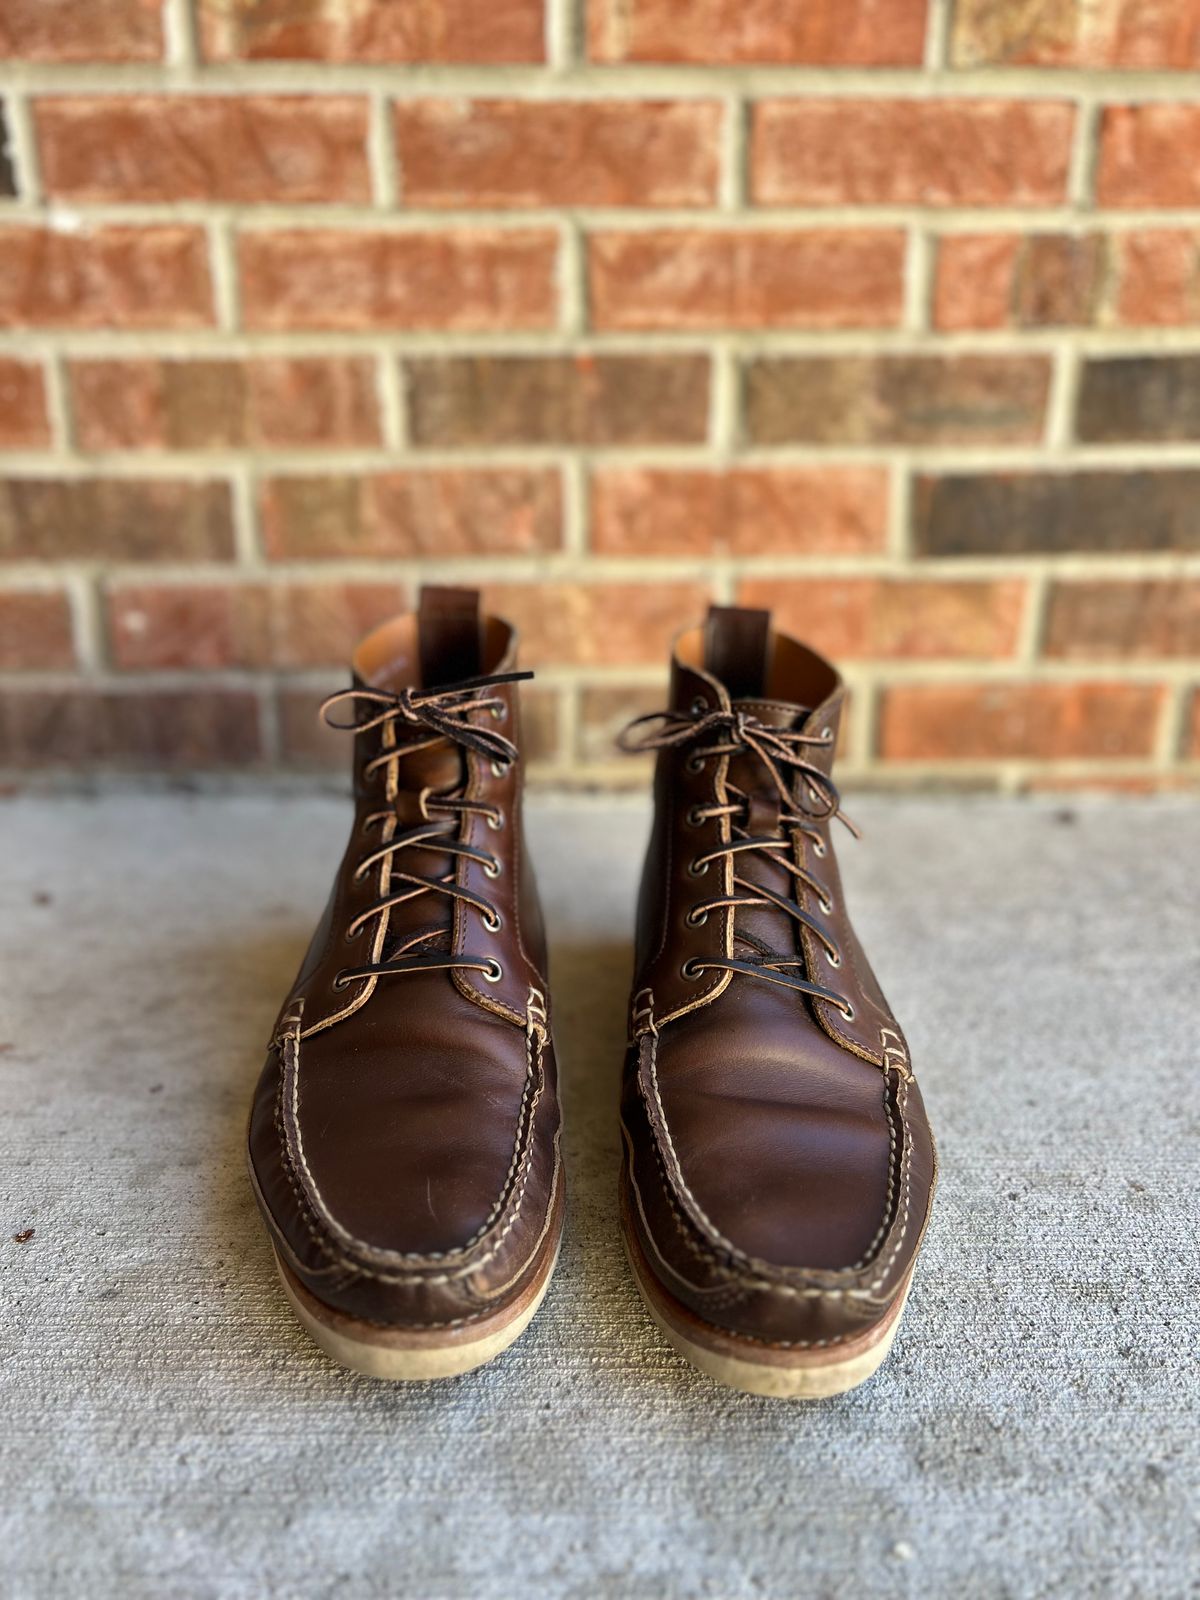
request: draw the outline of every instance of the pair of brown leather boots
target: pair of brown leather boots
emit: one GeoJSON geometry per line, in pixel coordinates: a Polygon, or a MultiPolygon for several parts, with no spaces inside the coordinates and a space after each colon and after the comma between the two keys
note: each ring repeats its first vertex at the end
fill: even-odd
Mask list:
{"type": "MultiPolygon", "coordinates": [[[[675,644],[668,709],[626,732],[625,747],[657,750],[654,820],[638,908],[635,967],[622,1100],[621,1226],[636,1280],[654,1319],[678,1351],[714,1379],[757,1394],[810,1398],[839,1393],[869,1378],[887,1354],[900,1319],[935,1188],[935,1151],[905,1042],[847,919],[830,834],[840,801],[830,774],[844,693],[837,671],[802,644],[770,630],[768,613],[719,607],[675,644]]],[[[516,635],[502,618],[481,616],[473,590],[425,588],[418,610],[370,633],[353,656],[353,686],[325,703],[354,739],[354,824],[329,903],[276,1024],[249,1121],[249,1169],[289,1299],[319,1346],[348,1367],[377,1377],[421,1380],[466,1372],[504,1351],[533,1319],[555,1266],[563,1226],[564,1186],[545,936],[522,820],[516,635]]]]}

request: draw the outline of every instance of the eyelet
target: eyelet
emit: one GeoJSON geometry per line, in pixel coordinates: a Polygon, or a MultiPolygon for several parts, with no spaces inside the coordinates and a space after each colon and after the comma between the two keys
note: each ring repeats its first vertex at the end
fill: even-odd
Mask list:
{"type": "Polygon", "coordinates": [[[823,899],[819,901],[819,907],[823,914],[828,915],[832,914],[834,908],[831,900],[823,899]]]}
{"type": "Polygon", "coordinates": [[[489,813],[486,818],[486,822],[489,829],[493,831],[501,831],[504,825],[504,820],[503,813],[498,811],[493,813],[489,813]]]}
{"type": "Polygon", "coordinates": [[[498,723],[503,723],[507,717],[507,706],[501,703],[491,707],[491,717],[498,723]]]}
{"type": "Polygon", "coordinates": [[[359,922],[352,930],[348,929],[345,934],[345,942],[348,943],[356,942],[362,935],[366,926],[365,922],[359,922]]]}
{"type": "Polygon", "coordinates": [[[843,1016],[846,1021],[854,1021],[856,1014],[854,1006],[847,1002],[843,1002],[841,1007],[843,1016]]]}
{"type": "Polygon", "coordinates": [[[687,825],[693,827],[701,827],[706,819],[700,813],[703,808],[694,805],[688,809],[685,818],[687,825]]]}
{"type": "Polygon", "coordinates": [[[493,858],[490,862],[483,865],[482,869],[484,876],[491,880],[498,879],[501,875],[503,868],[502,862],[497,858],[493,858]]]}
{"type": "Polygon", "coordinates": [[[498,961],[492,960],[482,972],[483,981],[494,984],[500,982],[503,977],[503,968],[498,961]]]}
{"type": "Polygon", "coordinates": [[[332,983],[332,988],[336,991],[342,991],[348,987],[348,981],[341,971],[334,976],[332,983]]]}
{"type": "Polygon", "coordinates": [[[698,774],[704,770],[704,758],[693,754],[685,763],[685,771],[690,774],[698,774]]]}
{"type": "Polygon", "coordinates": [[[830,966],[834,968],[840,968],[842,961],[840,952],[830,952],[827,948],[824,953],[825,959],[830,966]]]}
{"type": "Polygon", "coordinates": [[[826,725],[821,731],[820,737],[825,740],[832,741],[834,736],[832,728],[826,725]]]}
{"type": "Polygon", "coordinates": [[[701,927],[705,925],[708,919],[708,911],[699,911],[693,907],[688,913],[685,920],[688,926],[694,928],[701,927]]]}
{"type": "Polygon", "coordinates": [[[697,716],[708,711],[709,707],[707,701],[704,697],[698,696],[691,702],[690,712],[693,716],[697,716]]]}
{"type": "Polygon", "coordinates": [[[701,979],[703,975],[700,971],[696,969],[695,958],[688,958],[682,965],[680,969],[682,976],[689,981],[697,981],[701,979]]]}
{"type": "Polygon", "coordinates": [[[509,768],[509,763],[493,760],[490,764],[490,769],[493,776],[501,779],[507,775],[509,768]]]}
{"type": "Polygon", "coordinates": [[[827,849],[823,841],[819,839],[812,840],[812,847],[814,855],[820,859],[824,859],[827,854],[827,849]]]}
{"type": "Polygon", "coordinates": [[[490,933],[497,933],[503,925],[503,916],[498,912],[484,911],[482,916],[483,927],[490,933]]]}
{"type": "Polygon", "coordinates": [[[710,865],[708,861],[700,862],[694,858],[687,868],[688,875],[694,878],[706,876],[710,865]]]}
{"type": "Polygon", "coordinates": [[[366,869],[359,867],[352,873],[352,883],[357,884],[363,882],[366,874],[366,869]]]}

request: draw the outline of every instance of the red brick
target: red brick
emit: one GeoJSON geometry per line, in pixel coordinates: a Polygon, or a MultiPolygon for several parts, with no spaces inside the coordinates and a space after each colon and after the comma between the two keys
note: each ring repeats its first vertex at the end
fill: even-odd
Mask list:
{"type": "Polygon", "coordinates": [[[40,364],[0,356],[0,450],[38,449],[47,446],[52,439],[46,404],[44,373],[40,364]]]}
{"type": "Polygon", "coordinates": [[[330,728],[320,714],[320,705],[325,695],[346,686],[345,676],[332,679],[323,689],[282,687],[278,690],[277,703],[281,757],[286,765],[344,773],[349,776],[352,764],[351,742],[347,735],[330,728]]]}
{"type": "Polygon", "coordinates": [[[885,548],[888,512],[888,474],[882,467],[820,466],[790,468],[735,468],[725,471],[636,468],[598,469],[591,481],[592,550],[599,555],[700,557],[712,555],[830,554],[849,555],[879,551],[885,548]]]}
{"type": "Polygon", "coordinates": [[[668,232],[616,232],[593,234],[588,247],[589,295],[592,325],[604,330],[651,330],[792,327],[821,328],[892,326],[900,320],[903,299],[905,240],[900,230],[847,231],[675,230],[668,232]]]}
{"type": "Polygon", "coordinates": [[[555,323],[558,299],[556,282],[557,236],[548,230],[406,232],[305,230],[247,233],[239,240],[238,259],[245,322],[254,329],[350,329],[423,328],[449,330],[506,331],[548,328],[555,323]]]}
{"type": "Polygon", "coordinates": [[[1022,682],[1014,683],[902,685],[885,690],[881,700],[879,748],[882,758],[898,760],[1036,760],[1145,757],[1153,752],[1158,717],[1164,696],[1160,686],[1117,682],[1022,682]]]}
{"type": "Polygon", "coordinates": [[[1074,108],[1067,104],[1047,101],[924,99],[854,101],[842,99],[766,101],[753,108],[751,182],[754,201],[766,205],[839,205],[844,203],[928,206],[1053,205],[1065,199],[1074,108]]]}
{"type": "Polygon", "coordinates": [[[739,586],[738,603],[774,611],[778,625],[834,659],[879,659],[1000,658],[1014,655],[1025,598],[1025,584],[1022,580],[962,581],[852,578],[748,579],[739,586]]]}
{"type": "Polygon", "coordinates": [[[0,326],[141,329],[186,329],[211,325],[214,320],[206,241],[201,228],[167,225],[144,227],[104,225],[69,234],[44,227],[0,226],[0,326]]]}
{"type": "Polygon", "coordinates": [[[1101,120],[1096,188],[1099,205],[1126,208],[1153,207],[1193,207],[1200,204],[1200,105],[1161,104],[1106,107],[1101,120]]]}
{"type": "Polygon", "coordinates": [[[405,589],[394,583],[197,584],[192,582],[176,584],[116,584],[104,595],[112,664],[123,669],[308,668],[345,663],[363,634],[406,607],[405,589]]]}
{"type": "Polygon", "coordinates": [[[1094,0],[1054,0],[1031,5],[998,3],[994,0],[957,0],[950,58],[956,67],[999,66],[1035,66],[1092,68],[1183,69],[1200,67],[1200,4],[1195,0],[1111,0],[1097,5],[1094,0]]]}
{"type": "Polygon", "coordinates": [[[744,63],[846,66],[919,65],[923,59],[927,0],[841,0],[837,5],[815,4],[808,0],[651,0],[590,0],[587,10],[589,56],[605,63],[630,62],[694,63],[721,66],[744,63]]]}
{"type": "Polygon", "coordinates": [[[636,718],[662,709],[667,702],[667,685],[665,677],[659,684],[586,685],[581,695],[578,737],[578,757],[585,764],[615,765],[618,776],[626,777],[631,782],[645,784],[650,757],[630,758],[618,749],[616,741],[623,729],[636,718]]]}
{"type": "Polygon", "coordinates": [[[259,760],[261,750],[257,697],[248,692],[219,690],[104,692],[80,686],[53,690],[9,690],[0,697],[0,765],[33,768],[64,765],[75,769],[117,764],[144,770],[240,766],[259,760]]]}
{"type": "Polygon", "coordinates": [[[43,562],[60,560],[179,561],[229,560],[234,552],[229,486],[219,482],[155,479],[32,479],[12,477],[0,480],[0,559],[43,562]]]}
{"type": "Polygon", "coordinates": [[[955,355],[898,354],[877,356],[769,357],[750,362],[745,379],[745,426],[750,440],[767,445],[791,442],[850,444],[965,444],[975,442],[1037,442],[1042,432],[1050,375],[1048,359],[1031,355],[955,355]]]}
{"type": "Polygon", "coordinates": [[[1069,659],[1137,659],[1200,656],[1200,582],[1181,579],[1129,581],[1060,581],[1051,586],[1042,652],[1049,657],[1069,659]]]}
{"type": "Polygon", "coordinates": [[[197,0],[201,43],[208,60],[292,59],[349,63],[505,63],[538,62],[545,58],[543,0],[403,0],[373,4],[366,0],[203,0],[197,0]]]}
{"type": "Polygon", "coordinates": [[[447,448],[515,444],[631,445],[703,442],[708,434],[709,359],[694,354],[629,354],[410,358],[406,363],[412,437],[417,444],[447,448]]]}
{"type": "Polygon", "coordinates": [[[1174,326],[1200,322],[1200,233],[1188,230],[1155,230],[1118,235],[1113,243],[1118,265],[1117,319],[1125,325],[1174,326]]]}
{"type": "Polygon", "coordinates": [[[353,557],[423,556],[444,558],[545,553],[561,546],[561,480],[553,470],[516,468],[503,469],[431,469],[362,476],[280,477],[269,479],[263,487],[261,513],[267,554],[276,561],[353,557]]]}
{"type": "Polygon", "coordinates": [[[559,101],[463,100],[402,101],[393,111],[403,200],[408,205],[437,207],[620,206],[703,206],[716,200],[722,106],[713,102],[559,101]]]}
{"type": "Polygon", "coordinates": [[[375,364],[370,357],[76,360],[67,367],[75,429],[80,446],[88,451],[370,447],[381,443],[375,364]]]}
{"type": "Polygon", "coordinates": [[[144,202],[194,199],[241,203],[270,201],[282,204],[317,202],[363,203],[370,200],[371,186],[366,154],[367,109],[365,100],[338,96],[211,96],[109,95],[42,98],[34,100],[33,114],[43,186],[51,196],[79,201],[144,202]]]}
{"type": "Polygon", "coordinates": [[[0,9],[0,57],[44,62],[129,61],[152,61],[161,57],[163,48],[162,0],[21,0],[5,0],[0,9]]]}
{"type": "Polygon", "coordinates": [[[701,615],[709,597],[703,585],[689,582],[609,583],[543,582],[527,584],[488,584],[485,591],[488,610],[512,620],[520,630],[522,663],[531,667],[583,665],[627,665],[649,663],[661,666],[675,632],[701,615]]]}
{"type": "Polygon", "coordinates": [[[59,591],[37,590],[0,590],[0,670],[70,668],[76,664],[70,610],[66,595],[59,591]]]}
{"type": "Polygon", "coordinates": [[[1034,234],[963,235],[943,237],[937,248],[934,311],[934,326],[947,330],[1093,325],[1097,319],[1108,252],[1107,242],[1097,235],[1034,234]]]}

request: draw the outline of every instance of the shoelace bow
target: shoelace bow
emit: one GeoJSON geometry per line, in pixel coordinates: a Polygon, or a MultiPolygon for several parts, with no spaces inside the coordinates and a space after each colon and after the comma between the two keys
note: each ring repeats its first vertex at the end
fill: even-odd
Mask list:
{"type": "MultiPolygon", "coordinates": [[[[728,781],[725,787],[731,803],[692,806],[685,820],[694,827],[721,816],[730,819],[730,842],[693,859],[688,868],[691,875],[702,878],[713,863],[728,858],[733,862],[732,893],[715,896],[694,906],[687,919],[691,926],[701,926],[713,910],[770,905],[787,914],[815,934],[832,969],[841,967],[841,952],[828,932],[800,903],[739,875],[737,858],[757,852],[785,870],[816,897],[820,910],[827,916],[835,909],[828,888],[792,859],[791,829],[809,838],[815,855],[823,859],[828,849],[816,822],[837,818],[858,838],[858,830],[841,809],[839,792],[831,777],[805,756],[806,749],[829,748],[834,738],[828,729],[817,735],[769,726],[750,713],[736,708],[715,710],[697,705],[689,711],[656,712],[633,720],[619,737],[619,748],[631,754],[696,745],[689,759],[690,770],[698,772],[708,758],[751,752],[765,770],[780,800],[779,834],[752,836],[747,832],[751,796],[728,781]],[[821,809],[806,810],[796,801],[796,779],[802,779],[807,798],[821,809]],[[637,730],[655,722],[662,726],[638,736],[637,730]]],[[[692,957],[683,965],[684,976],[694,978],[706,970],[726,970],[771,982],[832,1004],[850,1021],[855,1015],[853,1006],[834,990],[784,969],[808,967],[805,959],[764,953],[759,961],[744,961],[729,957],[692,957]]]]}
{"type": "MultiPolygon", "coordinates": [[[[376,773],[403,758],[446,741],[489,759],[497,775],[519,759],[516,745],[496,728],[470,721],[480,711],[498,719],[505,712],[504,702],[492,692],[496,687],[532,678],[532,672],[510,672],[476,677],[444,688],[389,691],[359,686],[333,693],[321,704],[321,714],[331,728],[357,734],[391,726],[397,730],[396,741],[362,766],[362,780],[368,784],[376,773]],[[343,704],[368,710],[363,718],[349,722],[336,721],[328,713],[343,704]],[[417,736],[401,740],[400,728],[417,736]]],[[[390,808],[371,813],[363,820],[362,829],[381,827],[385,841],[358,861],[352,877],[358,883],[376,866],[380,871],[380,899],[354,918],[344,931],[347,943],[359,938],[368,925],[395,907],[426,894],[440,895],[476,908],[488,933],[499,932],[503,917],[493,903],[456,883],[456,869],[438,879],[401,868],[395,858],[402,850],[425,846],[453,858],[477,862],[489,878],[498,878],[502,864],[496,855],[471,847],[455,836],[470,814],[482,815],[492,829],[500,830],[504,820],[500,809],[479,800],[468,801],[461,786],[444,793],[427,787],[419,795],[425,822],[393,834],[397,814],[390,808]],[[407,887],[390,893],[397,880],[407,887]]],[[[479,971],[487,982],[498,983],[504,972],[496,957],[420,950],[420,946],[443,935],[444,927],[425,928],[411,935],[388,959],[342,969],[334,979],[334,988],[343,989],[355,981],[418,971],[459,968],[479,971]]]]}

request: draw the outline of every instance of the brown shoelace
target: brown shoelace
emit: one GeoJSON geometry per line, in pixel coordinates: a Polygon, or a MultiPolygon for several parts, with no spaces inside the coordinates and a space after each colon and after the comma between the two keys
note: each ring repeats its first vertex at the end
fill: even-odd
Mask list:
{"type": "MultiPolygon", "coordinates": [[[[830,747],[834,737],[828,729],[817,735],[771,727],[744,710],[713,710],[700,700],[687,712],[657,712],[635,719],[620,736],[619,747],[632,754],[696,744],[688,758],[689,771],[698,772],[709,758],[751,752],[765,769],[780,800],[779,833],[753,837],[747,830],[751,796],[734,784],[725,784],[730,803],[692,806],[685,820],[694,827],[719,816],[730,819],[730,842],[693,859],[687,871],[702,878],[713,863],[728,858],[733,862],[732,894],[715,896],[694,906],[687,919],[692,926],[702,925],[713,910],[771,905],[811,930],[821,944],[831,968],[841,967],[841,952],[823,925],[797,902],[739,875],[739,861],[756,851],[783,869],[815,896],[822,912],[828,916],[834,908],[829,889],[792,859],[792,832],[809,838],[815,855],[824,858],[827,848],[816,822],[836,817],[857,836],[857,830],[841,810],[838,790],[832,779],[806,757],[805,750],[830,747]],[[795,779],[802,778],[806,798],[821,809],[807,811],[795,798],[795,779]],[[637,735],[636,730],[652,723],[662,724],[657,730],[637,735]]],[[[744,961],[729,957],[689,958],[682,970],[691,979],[708,970],[724,970],[771,982],[834,1005],[851,1021],[855,1008],[834,990],[783,970],[808,967],[803,958],[764,954],[760,961],[744,961]]]]}
{"type": "MultiPolygon", "coordinates": [[[[358,686],[330,695],[320,709],[330,727],[357,734],[389,726],[397,731],[396,742],[362,766],[363,783],[401,759],[446,741],[487,758],[498,775],[518,760],[517,746],[496,728],[471,722],[472,714],[484,713],[499,721],[507,711],[503,700],[490,692],[499,686],[532,678],[531,672],[510,672],[473,678],[447,687],[390,691],[358,686]],[[328,713],[341,703],[366,708],[367,716],[349,723],[335,721],[328,713]],[[411,736],[400,740],[400,729],[411,736]]],[[[427,787],[420,794],[420,808],[427,821],[393,834],[396,815],[391,808],[370,813],[363,821],[363,829],[382,828],[385,842],[358,861],[352,877],[358,882],[378,866],[381,898],[352,920],[344,932],[348,942],[358,938],[369,924],[399,905],[423,895],[441,895],[477,909],[485,930],[495,934],[503,924],[500,911],[487,899],[457,884],[455,871],[436,879],[402,868],[395,859],[400,851],[420,846],[479,864],[488,878],[499,877],[502,862],[494,854],[470,847],[457,836],[464,820],[477,813],[497,832],[505,824],[500,808],[465,798],[465,784],[444,793],[427,787]],[[407,887],[389,893],[397,879],[407,887]]],[[[340,970],[333,983],[338,990],[360,980],[438,969],[478,970],[487,982],[498,983],[504,972],[496,957],[417,949],[445,932],[441,927],[417,932],[387,959],[340,970]]]]}

